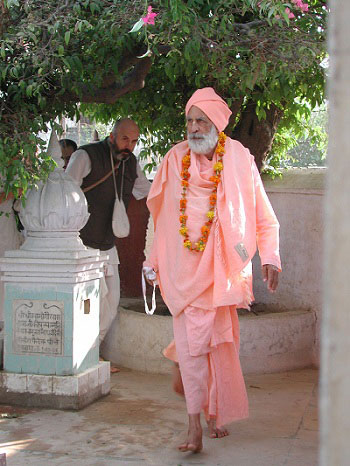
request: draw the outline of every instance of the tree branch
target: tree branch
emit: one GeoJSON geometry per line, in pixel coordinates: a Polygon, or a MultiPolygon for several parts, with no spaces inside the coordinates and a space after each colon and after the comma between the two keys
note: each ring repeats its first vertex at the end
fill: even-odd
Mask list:
{"type": "Polygon", "coordinates": [[[235,125],[236,123],[236,119],[239,112],[243,103],[244,98],[244,94],[242,96],[235,100],[231,106],[230,105],[230,109],[232,113],[229,119],[228,128],[227,126],[226,132],[228,136],[231,136],[235,125]]]}
{"type": "Polygon", "coordinates": [[[117,84],[115,80],[105,87],[95,88],[85,85],[81,87],[81,92],[79,95],[69,92],[64,93],[62,97],[64,101],[72,101],[88,103],[100,103],[113,104],[122,96],[126,94],[143,88],[145,84],[145,79],[150,70],[152,64],[152,60],[149,56],[142,59],[135,58],[137,61],[134,67],[125,77],[121,83],[117,84]]]}
{"type": "Polygon", "coordinates": [[[233,25],[235,28],[244,30],[245,32],[249,32],[252,28],[257,27],[263,25],[267,25],[267,24],[266,20],[256,20],[246,23],[242,23],[234,22],[233,25]]]}
{"type": "MultiPolygon", "coordinates": [[[[146,48],[135,50],[124,55],[120,62],[118,67],[119,75],[121,75],[129,69],[132,68],[125,76],[121,83],[116,84],[117,75],[113,72],[107,74],[103,79],[101,87],[93,87],[86,85],[81,85],[81,92],[79,95],[70,91],[66,91],[62,97],[64,101],[71,101],[89,103],[102,103],[113,104],[122,96],[126,94],[143,88],[145,84],[145,79],[150,70],[152,63],[151,57],[146,57],[141,59],[136,57],[145,53],[146,48]]],[[[159,45],[157,51],[160,54],[168,53],[172,47],[165,45],[159,45]]]]}
{"type": "MultiPolygon", "coordinates": [[[[121,58],[118,68],[119,74],[123,74],[125,72],[133,66],[137,65],[141,60],[136,56],[142,56],[146,52],[146,48],[142,47],[134,50],[126,54],[121,58]]],[[[116,80],[116,73],[112,72],[106,75],[103,79],[102,88],[108,88],[114,84],[116,80]]],[[[158,45],[157,51],[159,54],[163,54],[168,53],[171,49],[171,47],[166,45],[158,45]]]]}

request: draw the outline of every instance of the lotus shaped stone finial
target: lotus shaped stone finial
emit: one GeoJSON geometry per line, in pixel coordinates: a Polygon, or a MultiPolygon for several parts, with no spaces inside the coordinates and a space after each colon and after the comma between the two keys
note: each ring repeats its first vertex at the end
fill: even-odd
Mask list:
{"type": "Polygon", "coordinates": [[[64,172],[60,146],[55,132],[52,131],[47,151],[58,165],[50,174],[46,182],[41,182],[37,189],[31,189],[28,193],[25,207],[21,207],[20,218],[27,232],[27,238],[21,249],[42,250],[73,250],[86,249],[79,237],[79,232],[87,222],[89,216],[87,202],[83,192],[74,180],[64,172]]]}

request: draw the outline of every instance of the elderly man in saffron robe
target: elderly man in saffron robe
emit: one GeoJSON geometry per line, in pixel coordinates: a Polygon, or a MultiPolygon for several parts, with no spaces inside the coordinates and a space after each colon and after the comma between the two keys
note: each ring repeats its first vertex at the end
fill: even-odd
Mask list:
{"type": "Polygon", "coordinates": [[[263,278],[271,292],[276,290],[281,265],[279,255],[279,224],[264,189],[252,155],[242,144],[226,136],[223,132],[228,123],[231,113],[225,101],[211,88],[204,88],[196,91],[186,105],[187,140],[175,145],[166,155],[154,179],[147,203],[154,222],[154,239],[150,254],[144,265],[144,273],[149,282],[155,271],[162,296],[173,317],[174,340],[163,353],[175,362],[174,390],[184,392],[189,420],[188,437],[179,447],[179,451],[199,452],[202,448],[201,410],[205,413],[211,438],[219,438],[229,434],[224,425],[248,416],[248,400],[239,360],[239,325],[236,307],[248,308],[253,299],[251,260],[258,246],[263,272],[263,278]]]}

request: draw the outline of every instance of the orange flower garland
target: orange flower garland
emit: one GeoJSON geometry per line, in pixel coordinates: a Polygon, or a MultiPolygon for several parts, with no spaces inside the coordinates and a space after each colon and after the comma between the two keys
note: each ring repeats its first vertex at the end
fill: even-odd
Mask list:
{"type": "Polygon", "coordinates": [[[185,214],[187,203],[186,195],[190,177],[189,168],[191,164],[191,160],[190,149],[188,152],[182,159],[181,183],[182,187],[182,198],[180,201],[180,212],[181,214],[179,218],[181,227],[179,231],[182,236],[184,236],[184,247],[190,250],[190,251],[203,252],[205,248],[213,221],[215,213],[215,209],[217,201],[217,188],[221,180],[221,172],[223,168],[222,158],[225,153],[225,145],[226,137],[225,133],[221,132],[219,134],[219,138],[215,153],[218,155],[218,161],[213,165],[214,176],[210,177],[210,181],[212,181],[214,186],[212,193],[209,198],[210,208],[206,215],[207,219],[206,223],[201,228],[201,236],[198,241],[193,244],[189,238],[188,231],[188,227],[186,226],[188,217],[185,214]]]}

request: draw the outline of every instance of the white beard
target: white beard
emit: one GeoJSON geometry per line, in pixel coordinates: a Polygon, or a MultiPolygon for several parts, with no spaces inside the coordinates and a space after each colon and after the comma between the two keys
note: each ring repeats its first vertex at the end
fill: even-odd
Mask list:
{"type": "Polygon", "coordinates": [[[190,149],[194,152],[198,154],[203,154],[205,155],[211,152],[216,146],[218,142],[218,136],[216,128],[214,124],[213,124],[209,132],[210,133],[200,135],[196,134],[188,134],[188,144],[190,149]]]}

